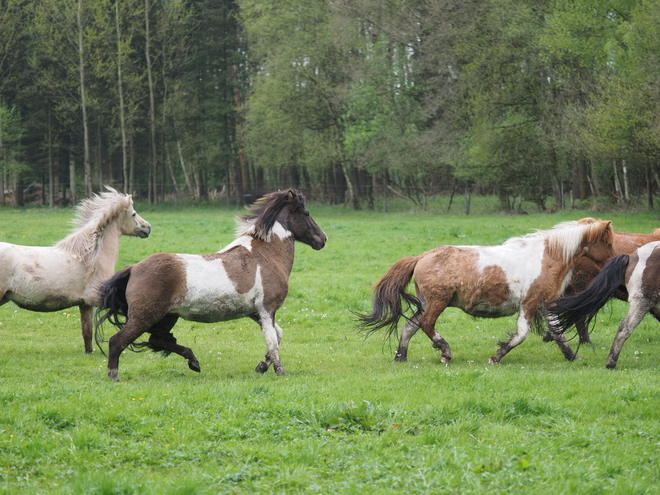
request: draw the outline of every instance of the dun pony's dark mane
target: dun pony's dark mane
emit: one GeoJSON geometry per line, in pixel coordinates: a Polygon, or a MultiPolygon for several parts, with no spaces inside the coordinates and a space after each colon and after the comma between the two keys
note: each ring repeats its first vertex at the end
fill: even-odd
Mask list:
{"type": "Polygon", "coordinates": [[[281,211],[287,206],[291,212],[303,210],[305,207],[305,199],[302,194],[294,190],[290,190],[284,191],[272,192],[258,199],[257,201],[247,208],[248,213],[243,217],[237,218],[238,227],[237,231],[237,235],[250,235],[260,240],[269,241],[273,227],[281,211]]]}

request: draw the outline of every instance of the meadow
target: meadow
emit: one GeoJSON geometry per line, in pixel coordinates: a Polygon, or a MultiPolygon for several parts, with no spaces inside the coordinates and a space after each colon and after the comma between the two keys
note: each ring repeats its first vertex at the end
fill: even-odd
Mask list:
{"type": "MultiPolygon", "coordinates": [[[[350,312],[370,309],[371,285],[399,258],[420,253],[441,244],[499,244],[508,238],[594,214],[580,211],[514,216],[360,212],[311,204],[308,209],[330,238],[321,252],[298,243],[288,298],[277,319],[285,333],[280,352],[288,375],[256,374],[254,368],[266,350],[259,328],[251,319],[209,325],[179,321],[173,334],[196,352],[203,372],[193,373],[181,357],[125,352],[121,360],[121,383],[111,383],[106,376],[106,358],[98,349],[91,355],[84,354],[77,308],[55,313],[31,313],[9,303],[0,308],[0,494],[200,494],[265,492],[279,494],[337,493],[342,494],[437,493],[456,494],[511,493],[660,494],[660,413],[658,323],[648,316],[625,345],[616,372],[603,367],[616,328],[626,309],[624,302],[609,303],[599,316],[592,338],[596,347],[579,349],[583,361],[567,363],[557,347],[532,334],[497,365],[486,364],[497,343],[515,328],[515,318],[474,319],[453,308],[442,314],[437,328],[452,346],[453,361],[446,366],[421,331],[411,342],[407,364],[392,361],[396,344],[377,334],[366,339],[356,329],[350,312]]],[[[215,252],[234,239],[234,210],[219,208],[149,208],[138,204],[138,212],[154,226],[150,239],[122,238],[117,269],[160,251],[198,253],[215,252]]],[[[19,244],[50,245],[68,234],[72,210],[8,209],[0,212],[0,240],[19,244]]],[[[660,225],[656,214],[603,214],[620,231],[649,233],[660,225]]]]}

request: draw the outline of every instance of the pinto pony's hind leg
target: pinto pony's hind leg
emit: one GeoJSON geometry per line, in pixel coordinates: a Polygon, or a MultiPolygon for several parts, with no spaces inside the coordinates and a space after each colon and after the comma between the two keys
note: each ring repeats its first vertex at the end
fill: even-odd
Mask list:
{"type": "Polygon", "coordinates": [[[618,358],[624,344],[629,337],[642,320],[647,312],[651,309],[650,305],[644,301],[636,298],[630,300],[629,310],[620,324],[616,334],[605,366],[610,369],[616,368],[618,358]]]}
{"type": "Polygon", "coordinates": [[[197,359],[193,352],[190,348],[177,344],[177,340],[170,331],[178,320],[178,316],[174,314],[167,314],[161,321],[154,325],[148,330],[151,334],[148,342],[144,344],[155,352],[162,352],[166,355],[173,353],[179,355],[188,360],[188,365],[190,369],[196,372],[201,372],[201,368],[197,359]]]}
{"type": "Polygon", "coordinates": [[[92,334],[92,325],[93,307],[91,306],[81,304],[79,306],[83,339],[86,353],[93,353],[92,334]]]}
{"type": "Polygon", "coordinates": [[[433,342],[433,348],[441,350],[441,362],[446,363],[450,362],[452,358],[450,345],[440,335],[435,329],[435,323],[442,312],[447,308],[449,298],[447,301],[443,300],[427,301],[427,307],[423,312],[419,320],[419,326],[433,342]]]}
{"type": "Polygon", "coordinates": [[[410,320],[406,321],[401,330],[401,334],[399,343],[394,360],[400,362],[406,362],[409,343],[411,339],[419,329],[419,321],[421,316],[421,312],[416,312],[410,320]]]}

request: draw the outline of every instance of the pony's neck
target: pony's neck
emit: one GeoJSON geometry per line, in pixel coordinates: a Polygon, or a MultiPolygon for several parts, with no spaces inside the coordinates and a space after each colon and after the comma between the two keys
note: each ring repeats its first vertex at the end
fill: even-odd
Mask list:
{"type": "Polygon", "coordinates": [[[281,238],[280,236],[273,234],[268,241],[259,239],[255,237],[252,238],[252,250],[255,254],[259,252],[259,256],[269,262],[278,263],[281,269],[285,271],[288,278],[291,272],[294,260],[295,248],[295,241],[292,235],[287,237],[281,238]]]}
{"type": "Polygon", "coordinates": [[[118,226],[113,222],[98,233],[96,241],[96,262],[94,265],[93,270],[97,276],[101,276],[103,279],[110,278],[114,272],[114,270],[118,257],[120,239],[121,233],[118,226]]]}

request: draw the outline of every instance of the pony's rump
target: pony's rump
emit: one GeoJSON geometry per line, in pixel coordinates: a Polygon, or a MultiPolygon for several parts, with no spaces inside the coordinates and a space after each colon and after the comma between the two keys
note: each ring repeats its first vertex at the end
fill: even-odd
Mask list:
{"type": "Polygon", "coordinates": [[[366,315],[356,314],[357,322],[363,326],[367,335],[385,327],[390,336],[396,332],[399,321],[409,307],[414,306],[417,312],[422,312],[422,303],[418,298],[404,291],[413,277],[414,270],[421,256],[403,258],[396,262],[384,276],[375,284],[374,291],[373,308],[371,313],[366,315]],[[407,308],[403,309],[402,300],[407,303],[407,308]]]}
{"type": "Polygon", "coordinates": [[[624,282],[625,273],[629,263],[630,255],[624,254],[611,258],[600,272],[593,280],[587,289],[581,292],[557,299],[546,304],[542,310],[547,322],[550,331],[554,333],[562,333],[582,320],[587,327],[591,321],[602,307],[613,297],[615,292],[624,282]]]}
{"type": "Polygon", "coordinates": [[[107,320],[112,324],[120,328],[124,325],[128,310],[128,303],[126,297],[126,288],[131,274],[132,266],[128,266],[118,272],[105,282],[102,285],[99,289],[99,295],[98,308],[95,314],[96,329],[107,320]]]}

